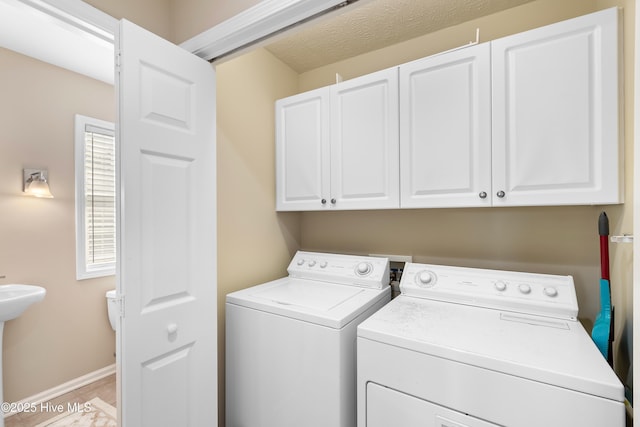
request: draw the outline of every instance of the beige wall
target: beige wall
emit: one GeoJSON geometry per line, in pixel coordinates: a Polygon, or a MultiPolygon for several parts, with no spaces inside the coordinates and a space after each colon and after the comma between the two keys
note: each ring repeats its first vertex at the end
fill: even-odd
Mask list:
{"type": "Polygon", "coordinates": [[[249,8],[258,4],[261,0],[119,0],[82,0],[117,19],[125,18],[174,43],[179,44],[199,34],[249,8]]]}
{"type": "Polygon", "coordinates": [[[261,0],[170,0],[172,4],[172,23],[174,28],[175,42],[180,43],[197,35],[247,9],[258,4],[261,0]]]}
{"type": "Polygon", "coordinates": [[[260,49],[229,61],[217,67],[218,183],[218,302],[220,425],[224,425],[224,337],[224,302],[227,293],[278,278],[286,275],[286,266],[299,246],[300,236],[299,213],[275,213],[274,100],[294,93],[297,89],[297,74],[264,50],[260,49]]]}
{"type": "Polygon", "coordinates": [[[22,316],[5,324],[3,351],[5,401],[14,402],[114,363],[115,335],[108,324],[104,291],[115,287],[115,276],[76,282],[75,276],[74,117],[76,113],[110,121],[115,119],[115,98],[112,86],[0,48],[0,179],[0,275],[6,275],[0,284],[23,283],[40,285],[48,289],[44,301],[28,308],[22,316]],[[51,189],[55,199],[38,199],[22,195],[22,168],[48,168],[51,189]]]}
{"type": "Polygon", "coordinates": [[[84,0],[83,1],[104,12],[118,19],[124,18],[170,41],[174,41],[174,31],[172,11],[173,3],[180,3],[181,0],[84,0]]]}
{"type": "MultiPolygon", "coordinates": [[[[600,212],[605,209],[610,220],[611,234],[632,233],[633,135],[633,37],[635,2],[631,0],[605,1],[565,0],[538,0],[531,3],[376,51],[300,74],[300,90],[304,91],[331,84],[337,72],[347,79],[466,44],[475,37],[475,29],[479,27],[482,42],[614,6],[624,7],[625,89],[625,150],[626,188],[624,205],[533,208],[441,209],[346,212],[311,212],[302,214],[302,245],[303,249],[361,253],[386,253],[412,255],[417,262],[438,262],[482,267],[537,271],[575,276],[581,315],[588,323],[593,321],[599,308],[598,281],[600,274],[597,220],[600,212]]],[[[616,340],[617,370],[624,379],[628,367],[629,345],[632,317],[632,258],[631,245],[615,245],[611,244],[611,271],[613,300],[616,307],[616,340]]]]}
{"type": "Polygon", "coordinates": [[[197,35],[247,9],[258,4],[261,0],[119,0],[82,0],[87,3],[118,19],[125,18],[174,43],[178,44],[197,35]]]}

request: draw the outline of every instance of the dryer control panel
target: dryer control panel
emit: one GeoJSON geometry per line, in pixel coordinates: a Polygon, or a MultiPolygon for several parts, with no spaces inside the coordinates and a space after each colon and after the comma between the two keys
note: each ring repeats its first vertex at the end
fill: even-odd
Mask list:
{"type": "Polygon", "coordinates": [[[298,251],[289,265],[288,270],[290,277],[300,278],[379,289],[389,285],[390,280],[389,273],[389,262],[387,258],[324,253],[298,251]]]}
{"type": "Polygon", "coordinates": [[[572,276],[565,276],[459,267],[426,264],[406,263],[400,285],[401,293],[410,296],[529,314],[576,320],[578,312],[577,300],[572,276]]]}

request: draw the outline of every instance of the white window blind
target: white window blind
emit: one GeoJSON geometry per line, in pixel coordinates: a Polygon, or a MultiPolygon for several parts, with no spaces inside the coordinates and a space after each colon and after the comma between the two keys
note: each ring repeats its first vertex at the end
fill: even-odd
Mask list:
{"type": "Polygon", "coordinates": [[[115,157],[114,132],[92,126],[87,124],[85,131],[85,228],[87,243],[86,251],[87,263],[92,266],[102,266],[115,263],[115,157]]]}
{"type": "Polygon", "coordinates": [[[77,231],[77,275],[79,279],[115,274],[116,248],[115,170],[116,166],[114,124],[78,115],[76,119],[76,201],[77,211],[76,215],[77,231]]]}

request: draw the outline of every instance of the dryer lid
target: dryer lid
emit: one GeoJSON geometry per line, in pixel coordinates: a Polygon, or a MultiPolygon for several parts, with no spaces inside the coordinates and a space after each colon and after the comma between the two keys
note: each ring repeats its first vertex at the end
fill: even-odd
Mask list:
{"type": "Polygon", "coordinates": [[[416,352],[459,362],[489,370],[552,385],[617,401],[624,402],[624,388],[580,323],[572,320],[532,315],[401,295],[371,316],[358,326],[358,336],[406,349],[412,354],[416,352]]]}

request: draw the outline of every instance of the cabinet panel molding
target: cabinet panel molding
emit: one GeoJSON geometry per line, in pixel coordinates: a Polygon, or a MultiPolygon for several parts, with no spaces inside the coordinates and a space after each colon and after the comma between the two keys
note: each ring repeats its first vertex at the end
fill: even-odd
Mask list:
{"type": "Polygon", "coordinates": [[[331,127],[332,131],[331,144],[331,194],[336,209],[366,209],[399,208],[398,90],[398,72],[396,67],[332,86],[331,101],[331,127]]]}
{"type": "Polygon", "coordinates": [[[329,97],[329,88],[323,88],[276,101],[276,210],[309,210],[320,209],[324,206],[320,200],[328,198],[329,180],[329,97]]]}
{"type": "Polygon", "coordinates": [[[623,182],[620,178],[622,149],[619,117],[622,113],[619,95],[620,56],[618,38],[618,10],[613,8],[492,41],[493,129],[493,191],[504,191],[505,197],[493,200],[496,205],[519,205],[607,204],[623,202],[623,182]]]}
{"type": "Polygon", "coordinates": [[[422,59],[400,66],[400,124],[401,176],[401,207],[440,207],[491,206],[491,198],[486,196],[491,193],[491,136],[490,49],[489,42],[479,45],[422,59]]]}

